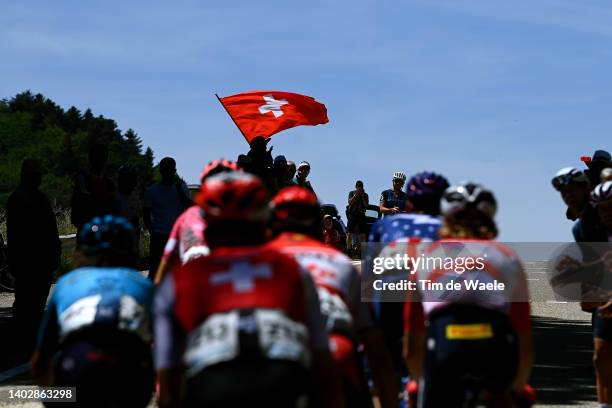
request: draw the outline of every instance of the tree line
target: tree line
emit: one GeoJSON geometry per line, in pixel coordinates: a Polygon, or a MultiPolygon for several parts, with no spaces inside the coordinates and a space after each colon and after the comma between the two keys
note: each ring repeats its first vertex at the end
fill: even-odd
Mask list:
{"type": "Polygon", "coordinates": [[[138,171],[140,192],[152,182],[154,173],[154,154],[150,147],[144,148],[141,139],[133,129],[122,132],[115,121],[101,115],[95,116],[89,108],[82,112],[73,106],[65,110],[50,99],[39,93],[35,94],[28,90],[8,99],[0,99],[0,207],[4,208],[9,195],[19,184],[21,162],[26,158],[36,159],[40,162],[44,175],[41,188],[56,209],[69,207],[72,193],[74,176],[81,169],[87,168],[87,157],[90,147],[97,143],[106,145],[110,151],[107,172],[112,177],[121,165],[129,164],[138,171]]]}

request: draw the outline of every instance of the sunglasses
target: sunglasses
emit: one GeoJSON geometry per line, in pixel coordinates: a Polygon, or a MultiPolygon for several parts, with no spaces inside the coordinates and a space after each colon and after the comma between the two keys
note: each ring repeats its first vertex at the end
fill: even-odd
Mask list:
{"type": "Polygon", "coordinates": [[[405,182],[403,180],[399,179],[394,179],[393,181],[394,183],[398,183],[403,185],[405,182]]]}
{"type": "Polygon", "coordinates": [[[566,174],[554,177],[552,180],[552,184],[555,189],[559,190],[564,187],[566,187],[575,183],[587,183],[588,179],[586,175],[582,172],[571,174],[566,174]]]}

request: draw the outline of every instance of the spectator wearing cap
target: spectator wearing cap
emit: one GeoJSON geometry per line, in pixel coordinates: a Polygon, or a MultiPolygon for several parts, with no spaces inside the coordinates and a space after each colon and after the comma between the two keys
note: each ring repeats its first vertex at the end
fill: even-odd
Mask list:
{"type": "Polygon", "coordinates": [[[381,193],[380,202],[380,212],[386,216],[404,212],[406,208],[407,197],[406,193],[401,190],[404,185],[406,180],[406,175],[402,172],[395,172],[392,177],[392,188],[384,191],[381,193]]]}
{"type": "Polygon", "coordinates": [[[365,213],[369,203],[369,199],[368,195],[365,191],[363,181],[357,180],[355,184],[355,190],[349,192],[348,199],[348,204],[346,210],[348,224],[347,229],[347,248],[350,251],[353,246],[353,234],[357,234],[360,243],[365,242],[365,213]]]}
{"type": "Polygon", "coordinates": [[[588,168],[585,172],[589,178],[591,185],[593,188],[600,183],[600,176],[602,171],[606,168],[612,167],[612,158],[609,152],[604,150],[596,150],[591,158],[587,157],[585,161],[588,168]]]}
{"type": "Polygon", "coordinates": [[[273,173],[276,180],[276,183],[279,190],[286,187],[293,185],[294,184],[287,179],[287,174],[288,166],[286,158],[282,154],[275,157],[273,164],[273,173]]]}
{"type": "Polygon", "coordinates": [[[310,164],[306,161],[302,161],[297,168],[297,173],[293,181],[294,184],[308,189],[316,194],[310,182],[307,178],[310,172],[310,164]]]}

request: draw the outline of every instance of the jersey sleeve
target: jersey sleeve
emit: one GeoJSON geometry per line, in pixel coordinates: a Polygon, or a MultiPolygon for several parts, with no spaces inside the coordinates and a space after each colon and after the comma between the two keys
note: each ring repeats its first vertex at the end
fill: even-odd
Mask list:
{"type": "Polygon", "coordinates": [[[155,365],[158,370],[181,364],[182,350],[185,336],[183,331],[175,317],[174,311],[175,293],[173,277],[169,274],[162,282],[159,286],[155,295],[154,304],[154,326],[155,340],[154,349],[155,365]]]}
{"type": "Polygon", "coordinates": [[[354,316],[354,321],[355,329],[357,332],[368,329],[373,326],[372,317],[366,303],[362,302],[360,298],[361,290],[360,279],[356,270],[351,266],[352,270],[351,279],[349,286],[349,298],[348,300],[350,309],[354,316]]]}
{"type": "Polygon", "coordinates": [[[517,333],[525,333],[531,331],[531,326],[530,305],[528,296],[529,294],[527,281],[525,272],[523,267],[519,260],[515,259],[517,282],[512,298],[508,314],[510,320],[513,327],[517,333]]]}
{"type": "Polygon", "coordinates": [[[419,292],[413,291],[409,291],[404,307],[404,332],[417,332],[421,333],[425,332],[425,315],[419,292]]]}
{"type": "Polygon", "coordinates": [[[314,284],[308,272],[300,267],[302,280],[304,288],[305,312],[305,321],[309,334],[309,342],[312,351],[324,351],[329,349],[328,338],[325,327],[325,320],[321,312],[319,298],[314,284]]]}

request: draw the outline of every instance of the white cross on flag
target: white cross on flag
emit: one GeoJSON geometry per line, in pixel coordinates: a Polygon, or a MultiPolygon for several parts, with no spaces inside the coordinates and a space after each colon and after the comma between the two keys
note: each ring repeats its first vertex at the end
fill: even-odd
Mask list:
{"type": "Polygon", "coordinates": [[[253,91],[220,98],[219,100],[249,143],[257,136],[267,138],[283,130],[302,125],[316,125],[328,123],[327,111],[324,104],[317,102],[314,98],[300,94],[278,91],[253,91]]]}

